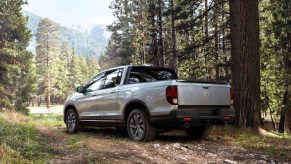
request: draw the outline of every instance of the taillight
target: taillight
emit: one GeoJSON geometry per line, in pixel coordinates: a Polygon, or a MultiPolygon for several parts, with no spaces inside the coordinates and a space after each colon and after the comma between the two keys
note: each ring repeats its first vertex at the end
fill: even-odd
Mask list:
{"type": "Polygon", "coordinates": [[[234,100],[234,96],[232,90],[232,88],[230,88],[230,104],[233,105],[234,100]]]}
{"type": "Polygon", "coordinates": [[[168,102],[173,105],[177,105],[178,103],[178,90],[176,85],[170,85],[172,86],[168,86],[166,89],[166,97],[168,102]]]}

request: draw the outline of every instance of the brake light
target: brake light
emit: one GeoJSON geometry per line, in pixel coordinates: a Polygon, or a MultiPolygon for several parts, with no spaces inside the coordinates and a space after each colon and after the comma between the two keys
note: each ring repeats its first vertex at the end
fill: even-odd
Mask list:
{"type": "Polygon", "coordinates": [[[172,86],[168,86],[166,89],[166,97],[168,102],[173,105],[177,105],[178,103],[178,90],[176,85],[170,85],[172,86]]]}
{"type": "Polygon", "coordinates": [[[230,104],[233,105],[234,100],[234,96],[232,90],[232,88],[230,88],[230,104]]]}

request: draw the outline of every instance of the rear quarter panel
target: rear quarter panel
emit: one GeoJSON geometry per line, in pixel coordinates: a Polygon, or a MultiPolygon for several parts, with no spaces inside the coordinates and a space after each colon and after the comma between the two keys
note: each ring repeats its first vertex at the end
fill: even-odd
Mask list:
{"type": "Polygon", "coordinates": [[[147,107],[149,111],[152,116],[156,115],[160,115],[169,114],[171,110],[176,107],[167,102],[165,93],[166,89],[167,86],[176,84],[176,80],[166,80],[168,81],[163,81],[151,82],[135,84],[130,84],[122,86],[119,92],[118,98],[117,103],[118,101],[118,105],[119,115],[123,115],[125,109],[127,104],[130,102],[135,101],[139,102],[140,101],[146,104],[147,107]]]}

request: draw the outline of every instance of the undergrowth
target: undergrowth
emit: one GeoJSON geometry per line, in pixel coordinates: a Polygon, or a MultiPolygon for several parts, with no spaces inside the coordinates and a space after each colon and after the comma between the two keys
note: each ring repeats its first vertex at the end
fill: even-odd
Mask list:
{"type": "Polygon", "coordinates": [[[245,147],[245,148],[261,152],[267,155],[270,155],[285,159],[290,162],[291,160],[291,135],[289,134],[284,134],[276,133],[272,132],[273,136],[262,134],[257,131],[257,130],[249,128],[242,129],[233,127],[231,126],[227,126],[229,127],[217,127],[213,128],[212,132],[212,136],[215,140],[215,138],[220,138],[226,142],[233,145],[245,147]]]}
{"type": "MultiPolygon", "coordinates": [[[[28,116],[12,111],[7,111],[3,112],[0,112],[0,163],[52,163],[54,159],[60,157],[60,154],[48,145],[55,141],[48,137],[44,137],[38,127],[40,125],[48,129],[48,132],[64,135],[64,132],[61,126],[64,124],[62,115],[56,114],[36,114],[28,116]]],[[[218,140],[223,143],[227,143],[236,146],[241,146],[247,149],[252,150],[268,155],[277,157],[281,159],[285,159],[289,162],[291,162],[291,134],[281,134],[272,132],[272,135],[265,135],[260,133],[256,130],[248,128],[240,129],[231,126],[225,127],[218,127],[213,128],[211,135],[212,140],[218,140]]],[[[127,137],[115,136],[111,128],[102,130],[93,128],[76,135],[66,135],[66,145],[73,149],[88,148],[98,146],[98,142],[96,142],[96,138],[108,138],[112,143],[117,142],[132,142],[127,137]]],[[[184,134],[173,131],[168,136],[158,135],[156,138],[156,142],[167,142],[172,140],[176,142],[177,138],[184,134]]],[[[88,153],[85,158],[85,162],[89,163],[93,161],[99,161],[102,159],[96,154],[92,154],[88,153]]]]}
{"type": "Polygon", "coordinates": [[[47,123],[54,124],[58,121],[54,121],[55,116],[53,116],[51,120],[49,119],[38,118],[37,116],[26,116],[22,114],[16,112],[10,111],[0,112],[0,163],[46,163],[55,156],[58,154],[50,148],[46,146],[46,142],[47,138],[43,137],[42,136],[37,129],[36,126],[41,122],[45,123],[44,120],[47,120],[47,123]]]}

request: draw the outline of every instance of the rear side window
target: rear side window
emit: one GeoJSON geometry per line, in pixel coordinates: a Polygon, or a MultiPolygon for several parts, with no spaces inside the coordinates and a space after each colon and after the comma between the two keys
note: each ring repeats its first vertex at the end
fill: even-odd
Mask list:
{"type": "Polygon", "coordinates": [[[104,88],[103,86],[104,90],[106,88],[112,88],[118,86],[120,83],[123,70],[124,69],[119,69],[114,71],[108,72],[108,73],[106,77],[106,79],[104,83],[104,88]]]}
{"type": "Polygon", "coordinates": [[[177,77],[174,71],[170,69],[157,68],[147,67],[133,67],[130,74],[128,82],[128,84],[133,84],[138,83],[149,82],[165,80],[172,80],[177,79],[177,77]]]}

